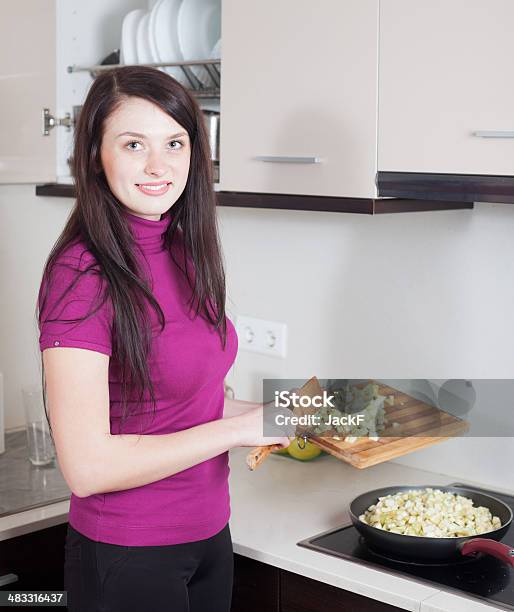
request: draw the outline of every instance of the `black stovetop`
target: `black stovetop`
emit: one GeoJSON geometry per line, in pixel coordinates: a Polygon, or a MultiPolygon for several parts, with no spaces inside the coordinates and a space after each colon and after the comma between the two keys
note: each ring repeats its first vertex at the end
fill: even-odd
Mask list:
{"type": "MultiPolygon", "coordinates": [[[[350,524],[323,533],[301,541],[297,545],[378,569],[382,569],[402,577],[411,576],[418,581],[438,586],[442,590],[451,591],[496,605],[501,609],[514,610],[514,568],[492,556],[480,555],[475,559],[467,559],[454,563],[428,564],[417,564],[413,562],[404,562],[384,557],[372,551],[366,544],[354,526],[350,524]]],[[[453,483],[448,486],[460,486],[492,495],[502,500],[514,510],[514,497],[459,483],[453,483]]],[[[501,541],[514,548],[514,525],[509,530],[501,541]]]]}

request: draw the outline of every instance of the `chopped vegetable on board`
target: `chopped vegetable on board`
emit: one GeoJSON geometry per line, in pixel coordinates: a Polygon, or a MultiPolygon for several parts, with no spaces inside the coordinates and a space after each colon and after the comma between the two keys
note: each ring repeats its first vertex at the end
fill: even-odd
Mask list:
{"type": "Polygon", "coordinates": [[[357,386],[350,384],[348,380],[338,381],[338,388],[330,387],[330,393],[334,395],[334,401],[335,408],[325,407],[320,408],[318,413],[321,417],[321,424],[312,429],[315,434],[323,434],[334,429],[334,425],[327,423],[330,415],[340,418],[342,415],[361,414],[365,417],[359,425],[346,425],[342,424],[335,426],[337,433],[343,434],[346,442],[354,443],[360,437],[368,436],[375,441],[379,439],[378,433],[386,427],[386,416],[383,404],[394,405],[394,395],[384,396],[379,394],[379,385],[375,383],[369,383],[361,389],[357,386]]]}

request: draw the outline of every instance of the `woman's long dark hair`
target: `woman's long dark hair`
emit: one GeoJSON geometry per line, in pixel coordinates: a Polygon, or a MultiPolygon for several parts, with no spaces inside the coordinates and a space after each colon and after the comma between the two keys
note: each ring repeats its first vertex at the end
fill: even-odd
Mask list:
{"type": "MultiPolygon", "coordinates": [[[[226,345],[225,278],[216,217],[216,205],[210,149],[202,112],[194,97],[171,76],[154,68],[142,66],[125,66],[102,72],[92,83],[75,127],[73,154],[69,163],[76,187],[76,202],[63,230],[53,247],[45,263],[36,312],[38,327],[41,332],[41,315],[48,292],[44,287],[55,263],[63,251],[78,239],[85,244],[96,261],[79,275],[94,271],[105,280],[106,291],[100,304],[84,318],[91,316],[110,297],[113,314],[112,358],[116,359],[119,368],[123,411],[121,424],[130,416],[126,401],[136,390],[138,394],[137,407],[148,390],[155,411],[155,395],[148,367],[148,360],[152,335],[145,300],[149,302],[157,313],[162,330],[165,324],[164,315],[142,275],[133,253],[133,239],[123,212],[124,207],[111,192],[101,165],[100,150],[105,122],[112,112],[129,97],[138,97],[154,103],[181,125],[188,133],[191,145],[189,174],[183,193],[174,204],[170,224],[163,241],[177,265],[185,275],[192,290],[190,306],[213,325],[226,345]],[[177,262],[171,250],[173,239],[179,236],[184,262],[193,262],[193,275],[177,262]]],[[[47,408],[44,366],[41,354],[43,397],[46,417],[52,434],[47,408]]]]}

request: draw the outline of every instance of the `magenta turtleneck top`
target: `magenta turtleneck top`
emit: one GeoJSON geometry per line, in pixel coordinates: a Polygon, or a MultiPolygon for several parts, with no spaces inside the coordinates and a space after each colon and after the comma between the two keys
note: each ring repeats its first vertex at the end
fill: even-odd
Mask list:
{"type": "MultiPolygon", "coordinates": [[[[165,315],[166,327],[161,333],[155,309],[148,305],[153,337],[149,366],[156,400],[155,417],[147,392],[143,415],[132,416],[124,423],[122,433],[166,434],[190,428],[200,424],[222,418],[224,403],[224,379],[237,354],[237,336],[233,325],[227,317],[227,343],[223,351],[221,337],[203,317],[195,317],[187,304],[192,292],[186,279],[163,246],[162,235],[171,221],[172,209],[158,221],[145,219],[124,211],[136,244],[136,254],[150,280],[150,286],[165,315]]],[[[228,522],[230,514],[228,451],[171,476],[139,487],[80,498],[72,494],[70,502],[69,521],[74,528],[92,540],[130,546],[179,544],[208,538],[219,532],[228,522]]],[[[42,311],[42,322],[39,342],[41,351],[57,347],[73,347],[97,351],[111,356],[109,367],[110,420],[111,434],[117,435],[121,414],[120,387],[112,341],[113,310],[109,300],[88,320],[78,323],[64,321],[84,316],[94,304],[106,281],[93,272],[85,274],[59,304],[58,300],[64,289],[95,259],[82,242],[76,242],[63,253],[49,280],[49,295],[42,311]]],[[[173,246],[177,261],[182,261],[178,237],[173,246]]]]}

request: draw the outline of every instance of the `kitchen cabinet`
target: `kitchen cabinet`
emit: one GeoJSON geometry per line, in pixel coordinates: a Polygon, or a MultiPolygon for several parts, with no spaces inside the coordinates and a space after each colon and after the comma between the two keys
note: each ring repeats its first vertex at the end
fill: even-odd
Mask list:
{"type": "Polygon", "coordinates": [[[280,612],[280,569],[241,555],[234,554],[234,583],[231,612],[280,612]]]}
{"type": "MultiPolygon", "coordinates": [[[[395,607],[283,570],[238,554],[234,554],[234,586],[231,612],[318,612],[322,610],[332,610],[370,612],[386,612],[400,609],[395,607]]],[[[0,578],[9,574],[18,575],[18,580],[0,587],[0,591],[64,590],[64,547],[67,529],[67,522],[55,526],[6,540],[0,542],[0,578]]],[[[34,610],[39,608],[25,607],[34,610]]]]}
{"type": "Polygon", "coordinates": [[[234,559],[234,586],[231,612],[249,612],[266,610],[266,612],[317,612],[328,610],[370,612],[393,612],[399,608],[284,570],[235,554],[234,559]]]}
{"type": "MultiPolygon", "coordinates": [[[[49,591],[64,591],[64,545],[66,537],[67,523],[57,525],[6,540],[0,541],[0,580],[10,574],[16,575],[19,580],[0,586],[0,591],[25,591],[36,590],[49,591]]],[[[40,607],[25,606],[23,610],[39,610],[40,607]]],[[[62,606],[54,608],[63,610],[62,606]]]]}
{"type": "MultiPolygon", "coordinates": [[[[0,128],[4,136],[0,145],[0,183],[72,183],[68,159],[72,151],[74,123],[93,80],[91,73],[85,68],[97,65],[115,50],[120,48],[122,23],[126,14],[135,9],[148,8],[148,0],[89,0],[85,3],[78,0],[18,0],[2,6],[2,18],[0,22],[0,94],[3,104],[3,112],[0,118],[0,128]],[[44,134],[44,109],[47,109],[47,123],[52,123],[44,134]],[[22,44],[20,36],[32,44],[22,44]]],[[[214,107],[219,101],[209,98],[200,101],[200,106],[214,107]]]]}
{"type": "MultiPolygon", "coordinates": [[[[380,0],[328,0],[317,4],[267,0],[257,3],[222,0],[222,76],[217,100],[198,98],[202,108],[217,106],[221,112],[219,181],[215,186],[219,205],[248,207],[367,213],[423,211],[473,207],[452,200],[419,202],[409,198],[376,198],[379,13],[380,0]]],[[[87,67],[94,66],[120,46],[121,26],[125,15],[133,9],[147,7],[146,0],[66,0],[23,0],[5,5],[0,22],[0,94],[4,103],[0,126],[5,137],[0,145],[0,183],[37,183],[36,195],[75,196],[68,161],[73,146],[73,125],[93,79],[87,67]],[[32,45],[20,45],[20,31],[32,45]],[[45,108],[48,128],[44,134],[45,108]]]]}
{"type": "Polygon", "coordinates": [[[48,106],[55,110],[56,95],[55,41],[56,37],[55,0],[40,3],[36,0],[18,0],[2,3],[0,25],[0,98],[2,102],[2,112],[0,116],[0,125],[2,136],[0,143],[0,183],[29,183],[56,180],[55,135],[45,139],[41,135],[41,123],[42,109],[48,106]]]}
{"type": "Polygon", "coordinates": [[[222,122],[220,185],[223,191],[294,194],[375,198],[377,88],[378,0],[326,0],[320,3],[308,3],[291,0],[262,0],[257,3],[223,0],[223,69],[221,93],[222,122]]]}
{"type": "Polygon", "coordinates": [[[326,610],[336,610],[340,612],[392,612],[400,608],[354,593],[287,571],[281,570],[280,574],[281,580],[281,612],[318,612],[326,610]]]}
{"type": "Polygon", "coordinates": [[[473,200],[514,202],[514,84],[510,77],[514,40],[511,34],[514,17],[514,2],[508,0],[380,0],[380,61],[378,141],[378,176],[379,194],[408,197],[437,197],[473,200]]]}

